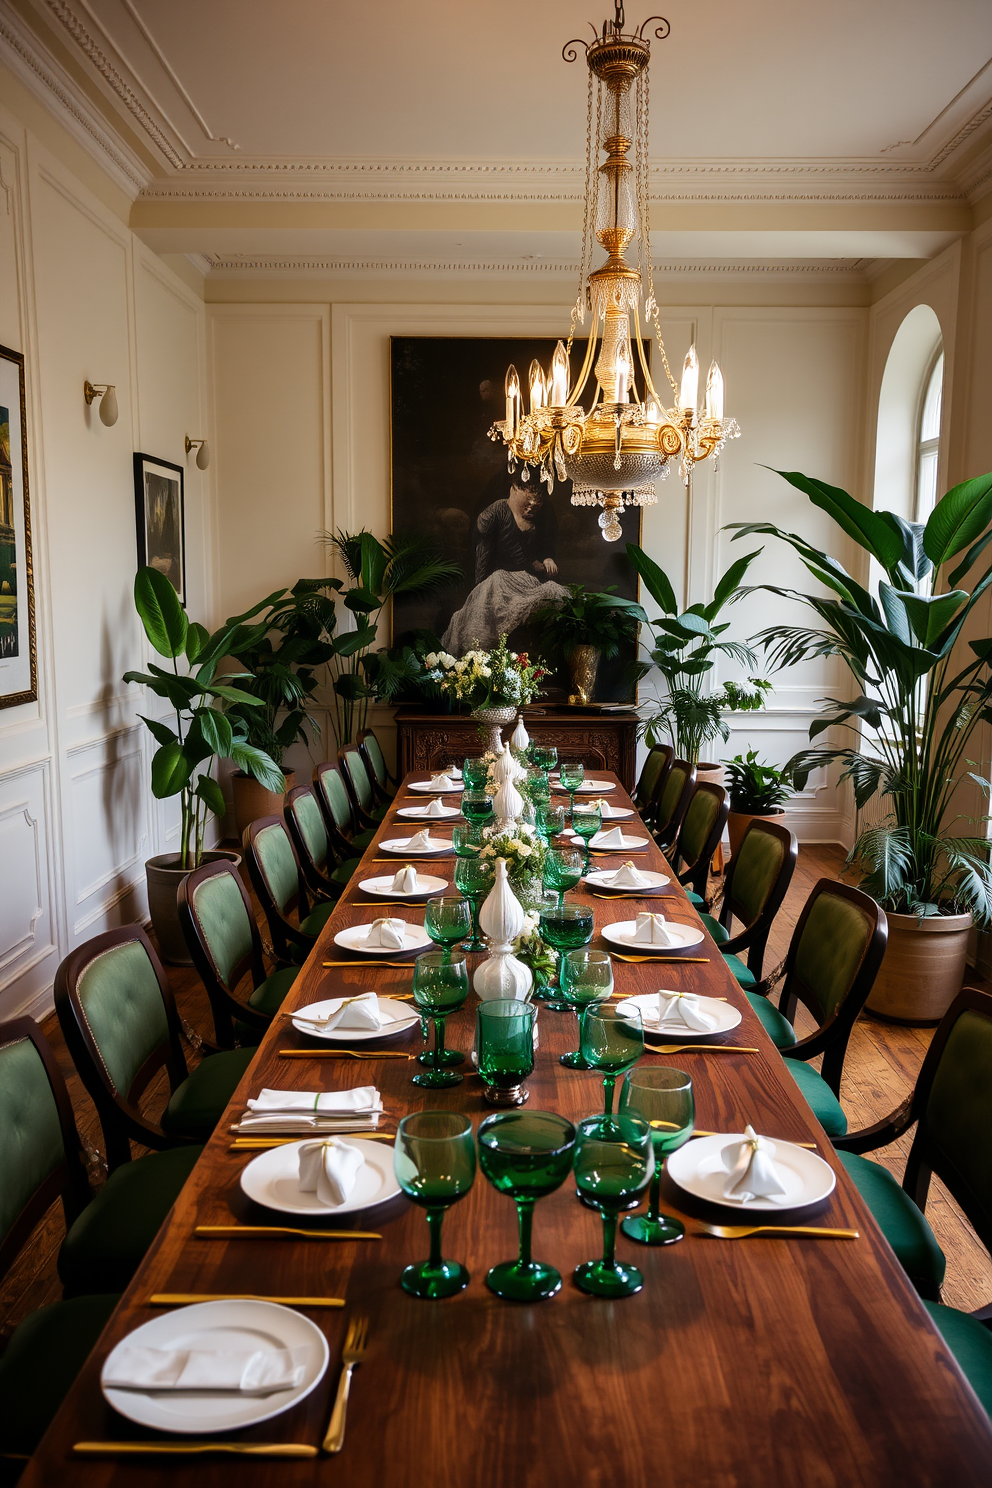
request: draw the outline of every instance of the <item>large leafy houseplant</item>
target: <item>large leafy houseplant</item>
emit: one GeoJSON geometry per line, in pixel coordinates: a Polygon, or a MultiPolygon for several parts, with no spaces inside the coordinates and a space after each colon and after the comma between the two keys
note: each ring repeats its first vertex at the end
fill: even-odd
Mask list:
{"type": "Polygon", "coordinates": [[[596,649],[606,661],[616,658],[622,644],[636,640],[638,622],[647,623],[647,615],[638,603],[615,596],[612,588],[601,592],[589,591],[583,585],[571,584],[567,586],[569,597],[560,603],[541,606],[531,618],[540,627],[542,651],[545,657],[555,662],[568,662],[577,647],[590,646],[596,649]]]}
{"type": "Polygon", "coordinates": [[[981,927],[992,922],[992,874],[984,819],[981,833],[961,833],[951,800],[959,783],[967,776],[988,796],[990,784],[970,767],[969,750],[977,727],[992,722],[992,637],[963,638],[964,628],[992,582],[992,565],[983,566],[968,590],[959,587],[992,541],[992,474],[962,482],[939,499],[925,524],[911,522],[890,511],[872,511],[843,490],[797,472],[777,472],[827,514],[883,572],[875,595],[852,577],[837,560],[799,536],[768,524],[737,524],[737,538],[759,533],[789,542],[827,596],[768,584],[760,587],[806,605],[821,623],[812,627],[775,625],[757,636],[775,665],[790,666],[817,657],[838,656],[847,664],[858,690],[851,699],[832,699],[810,728],[811,741],[830,728],[848,732],[848,741],[804,749],[787,763],[796,787],[801,789],[813,769],[839,760],[860,808],[879,796],[889,815],[859,833],[850,857],[863,871],[862,886],[887,910],[923,918],[969,911],[981,927]],[[942,581],[941,568],[955,558],[957,562],[942,581]]]}
{"type": "Polygon", "coordinates": [[[724,762],[731,812],[748,815],[770,815],[783,806],[793,794],[790,775],[787,771],[759,761],[757,751],[752,750],[724,762]]]}
{"type": "Polygon", "coordinates": [[[724,606],[734,598],[750,565],[762,550],[758,549],[734,562],[718,581],[710,604],[695,603],[680,612],[669,576],[637,545],[627,544],[627,554],[652,599],[663,610],[660,618],[648,622],[653,633],[649,662],[638,663],[639,676],[646,676],[655,665],[666,683],[666,695],[642,705],[643,726],[647,742],[652,745],[669,736],[679,756],[695,764],[705,744],[717,738],[728,739],[730,731],[722,715],[729,710],[753,710],[762,707],[769,682],[752,676],[745,684],[732,681],[710,690],[710,676],[719,657],[724,656],[753,668],[758,661],[750,646],[726,638],[729,622],[716,623],[724,606]]]}

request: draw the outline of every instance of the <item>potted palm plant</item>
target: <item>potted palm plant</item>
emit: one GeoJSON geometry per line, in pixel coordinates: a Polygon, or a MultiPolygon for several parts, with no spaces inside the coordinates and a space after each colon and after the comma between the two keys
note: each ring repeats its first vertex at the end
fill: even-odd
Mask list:
{"type": "Polygon", "coordinates": [[[824,596],[771,585],[760,586],[812,609],[819,623],[813,627],[773,626],[758,637],[775,665],[787,666],[832,654],[844,660],[858,689],[852,699],[832,699],[810,728],[811,740],[831,728],[849,738],[803,750],[785,765],[800,790],[814,768],[840,761],[842,778],[851,781],[858,810],[872,802],[886,814],[860,832],[848,860],[862,872],[862,887],[879,901],[889,917],[888,947],[867,1006],[879,1015],[910,1023],[937,1023],[962,984],[970,927],[992,924],[992,879],[986,816],[975,831],[963,831],[952,798],[966,776],[988,796],[991,787],[968,758],[976,728],[992,719],[992,640],[968,622],[992,583],[992,566],[981,566],[967,590],[958,586],[975,568],[992,539],[992,474],[956,485],[937,502],[925,524],[910,522],[895,513],[870,510],[843,490],[797,472],[778,472],[831,518],[883,572],[874,594],[847,573],[839,562],[801,537],[768,524],[736,524],[738,538],[758,532],[790,543],[816,581],[831,592],[824,596]],[[943,580],[943,566],[959,559],[943,580]]]}
{"type": "Polygon", "coordinates": [[[583,585],[571,584],[567,586],[568,598],[559,603],[543,606],[534,612],[531,620],[540,627],[542,648],[546,658],[556,664],[569,666],[572,685],[570,703],[587,704],[593,695],[600,660],[615,660],[622,645],[636,640],[638,623],[647,623],[647,615],[638,603],[614,596],[613,587],[603,592],[588,591],[583,585]]]}
{"type": "Polygon", "coordinates": [[[752,750],[724,762],[730,801],[730,810],[727,825],[731,854],[736,854],[752,820],[771,820],[784,815],[784,804],[792,794],[790,777],[785,771],[759,761],[757,751],[752,750]]]}

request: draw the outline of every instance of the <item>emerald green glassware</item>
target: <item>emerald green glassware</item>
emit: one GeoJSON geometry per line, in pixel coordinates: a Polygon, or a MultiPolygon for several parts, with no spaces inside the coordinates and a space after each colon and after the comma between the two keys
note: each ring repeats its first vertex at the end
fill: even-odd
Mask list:
{"type": "MultiPolygon", "coordinates": [[[[610,955],[602,950],[583,948],[566,951],[562,956],[559,965],[559,990],[566,1004],[576,1008],[581,1019],[582,1012],[592,1004],[610,998],[614,985],[613,963],[610,955]]],[[[580,1050],[560,1055],[560,1063],[568,1068],[586,1070],[592,1068],[580,1050]]]]}
{"type": "Polygon", "coordinates": [[[500,1297],[527,1302],[553,1297],[561,1288],[561,1276],[556,1267],[533,1261],[531,1243],[534,1203],[558,1189],[571,1172],[576,1133],[573,1124],[560,1115],[548,1112],[507,1111],[494,1113],[483,1121],[478,1130],[478,1155],[481,1171],[498,1192],[512,1197],[517,1205],[519,1230],[519,1254],[515,1261],[498,1264],[487,1273],[486,1284],[500,1297]]]}
{"type": "Polygon", "coordinates": [[[450,956],[452,950],[472,929],[471,907],[467,899],[460,895],[440,895],[427,900],[425,907],[425,930],[431,940],[450,956]]]}
{"type": "Polygon", "coordinates": [[[538,805],[535,809],[535,822],[536,828],[546,845],[550,846],[553,837],[564,831],[565,821],[565,808],[561,805],[548,804],[538,805]]]}
{"type": "Polygon", "coordinates": [[[480,756],[465,758],[462,765],[463,783],[465,789],[480,789],[485,787],[488,782],[489,774],[489,762],[480,756]]]}
{"type": "Polygon", "coordinates": [[[452,843],[456,857],[476,857],[485,843],[481,827],[471,823],[459,824],[454,825],[452,831],[452,843]]]}
{"type": "MultiPolygon", "coordinates": [[[[564,904],[552,894],[546,894],[540,910],[539,921],[539,932],[544,942],[560,953],[588,944],[594,932],[594,915],[590,906],[572,903],[564,904]]],[[[571,1005],[553,992],[549,996],[546,992],[542,999],[550,1010],[560,1012],[568,1011],[571,1005]]]]}
{"type": "Polygon", "coordinates": [[[444,1050],[445,1017],[463,1006],[469,991],[467,963],[464,953],[429,951],[418,956],[414,964],[412,992],[414,1004],[420,1015],[434,1020],[435,1048],[418,1056],[418,1061],[426,1067],[412,1079],[415,1085],[430,1088],[444,1088],[461,1083],[463,1076],[446,1066],[463,1062],[464,1056],[454,1051],[444,1050]]]}
{"type": "Polygon", "coordinates": [[[617,1077],[633,1067],[644,1052],[644,1036],[640,1011],[632,1005],[621,1010],[611,1004],[591,1005],[580,1016],[580,1051],[590,1067],[604,1072],[605,1117],[612,1118],[614,1089],[617,1077]]]}
{"type": "Polygon", "coordinates": [[[635,1068],[628,1072],[621,1088],[619,1107],[620,1114],[644,1120],[649,1126],[655,1158],[655,1170],[650,1187],[648,1214],[628,1217],[621,1224],[621,1230],[630,1238],[647,1245],[662,1245],[675,1243],[684,1237],[685,1229],[679,1219],[659,1213],[661,1175],[666,1156],[684,1145],[692,1136],[695,1112],[692,1082],[688,1074],[675,1068],[654,1066],[647,1068],[635,1068]]]}
{"type": "Polygon", "coordinates": [[[593,1116],[583,1119],[578,1126],[575,1146],[574,1171],[578,1194],[583,1203],[602,1212],[604,1247],[602,1259],[581,1264],[574,1272],[576,1283],[583,1290],[600,1297],[619,1298],[633,1295],[643,1287],[643,1275],[636,1267],[617,1263],[615,1251],[618,1213],[637,1207],[655,1169],[650,1130],[646,1122],[631,1116],[612,1117],[593,1116]]]}
{"type": "Polygon", "coordinates": [[[602,822],[600,803],[583,802],[577,809],[573,804],[571,819],[572,830],[582,838],[584,859],[583,872],[587,873],[589,869],[589,842],[601,828],[602,822]]]}
{"type": "Polygon", "coordinates": [[[543,770],[547,773],[554,769],[558,761],[558,752],[556,746],[547,744],[531,743],[529,755],[533,765],[543,770]]]}
{"type": "Polygon", "coordinates": [[[462,793],[460,804],[461,814],[469,823],[480,827],[487,824],[493,820],[494,814],[493,798],[483,789],[466,789],[462,793]]]}
{"type": "Polygon", "coordinates": [[[559,905],[564,904],[564,893],[569,889],[576,887],[581,880],[583,869],[583,860],[581,850],[569,847],[550,847],[546,853],[542,879],[542,887],[557,891],[559,905]]]}
{"type": "Polygon", "coordinates": [[[470,938],[462,945],[465,951],[481,951],[487,949],[487,944],[479,932],[478,917],[482,904],[492,888],[495,880],[495,862],[488,858],[459,856],[456,862],[454,876],[455,885],[470,902],[472,914],[472,929],[470,938]]]}
{"type": "Polygon", "coordinates": [[[526,1102],[530,1095],[523,1083],[534,1068],[534,1024],[537,1010],[531,1002],[496,999],[480,1002],[478,1007],[476,1045],[479,1072],[486,1100],[492,1105],[519,1106],[526,1102]]]}
{"type": "Polygon", "coordinates": [[[473,1186],[476,1170],[476,1154],[471,1123],[464,1115],[439,1111],[424,1111],[408,1115],[399,1122],[394,1149],[394,1172],[404,1193],[414,1202],[425,1208],[430,1236],[430,1254],[427,1261],[406,1267],[399,1282],[410,1295],[426,1299],[439,1299],[455,1295],[466,1287],[470,1279],[468,1270],[460,1263],[442,1258],[440,1241],[443,1217],[452,1204],[463,1198],[473,1186]]]}
{"type": "Polygon", "coordinates": [[[574,815],[575,792],[584,780],[584,764],[576,761],[562,761],[559,770],[559,778],[561,787],[569,793],[570,803],[570,820],[574,815]]]}
{"type": "Polygon", "coordinates": [[[551,789],[549,780],[545,772],[538,767],[532,767],[527,770],[525,779],[526,791],[535,807],[546,804],[551,801],[551,789]]]}

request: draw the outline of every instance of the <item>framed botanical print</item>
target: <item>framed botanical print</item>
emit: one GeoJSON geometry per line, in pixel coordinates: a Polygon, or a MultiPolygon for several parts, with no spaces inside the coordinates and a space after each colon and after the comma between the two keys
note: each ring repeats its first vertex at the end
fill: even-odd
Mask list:
{"type": "Polygon", "coordinates": [[[157,569],[169,579],[182,602],[186,602],[184,503],[184,467],[141,453],[134,453],[134,468],[138,567],[148,565],[157,569]]]}
{"type": "Polygon", "coordinates": [[[37,699],[37,658],[26,431],[24,355],[0,346],[0,708],[10,708],[37,699]]]}

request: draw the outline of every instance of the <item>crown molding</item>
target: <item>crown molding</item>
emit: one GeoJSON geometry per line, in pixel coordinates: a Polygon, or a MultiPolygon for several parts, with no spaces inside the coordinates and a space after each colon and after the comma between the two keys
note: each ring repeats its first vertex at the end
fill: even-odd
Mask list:
{"type": "MultiPolygon", "coordinates": [[[[578,261],[545,259],[538,262],[516,259],[431,260],[425,259],[351,258],[326,256],[296,257],[269,255],[230,254],[226,255],[197,255],[197,262],[207,264],[211,275],[383,273],[388,274],[413,274],[546,276],[577,275],[580,267],[578,261]]],[[[768,278],[793,279],[824,278],[859,282],[868,278],[874,261],[867,259],[849,260],[706,260],[660,261],[654,265],[655,278],[768,278]]]]}

